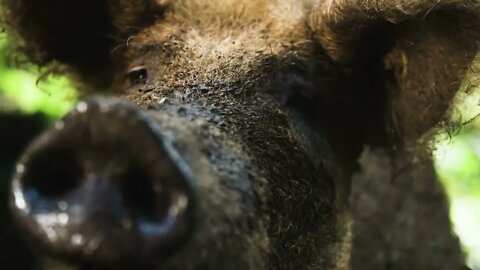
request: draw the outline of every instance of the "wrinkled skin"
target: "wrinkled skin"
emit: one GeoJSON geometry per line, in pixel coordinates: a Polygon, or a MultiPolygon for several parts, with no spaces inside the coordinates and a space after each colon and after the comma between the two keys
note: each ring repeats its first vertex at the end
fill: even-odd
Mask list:
{"type": "MultiPolygon", "coordinates": [[[[478,50],[480,4],[474,1],[464,2],[411,1],[407,3],[392,1],[216,1],[198,0],[162,1],[144,0],[134,4],[120,0],[75,3],[73,8],[58,1],[25,0],[5,1],[5,18],[13,30],[19,33],[18,45],[30,60],[42,65],[57,61],[86,89],[104,89],[121,100],[107,98],[85,101],[29,147],[19,162],[12,186],[12,208],[18,223],[40,256],[44,269],[123,268],[172,269],[366,269],[365,257],[372,256],[372,264],[379,269],[425,269],[431,266],[462,269],[462,260],[458,245],[450,230],[443,192],[434,198],[437,203],[425,211],[439,211],[439,220],[419,218],[417,228],[428,227],[433,220],[445,223],[432,235],[444,239],[433,249],[449,262],[440,264],[430,255],[408,260],[413,256],[377,255],[366,247],[381,240],[374,233],[394,234],[399,227],[392,222],[369,233],[369,227],[396,210],[405,194],[395,195],[389,186],[371,190],[372,182],[390,181],[396,170],[383,164],[410,163],[418,153],[408,152],[409,147],[446,117],[453,96],[478,50]],[[138,174],[130,175],[130,167],[169,178],[163,182],[169,193],[180,192],[189,201],[165,235],[144,232],[137,215],[146,215],[142,191],[134,193],[132,200],[126,199],[130,191],[120,188],[124,173],[131,188],[142,184],[138,174]],[[65,159],[50,154],[49,149],[59,149],[81,165],[78,173],[43,174],[65,159]],[[379,206],[384,191],[397,201],[385,211],[371,211],[363,193],[379,206]],[[62,187],[65,181],[79,180],[55,196],[42,196],[42,191],[53,192],[43,180],[62,187]],[[51,213],[59,222],[47,226],[38,216],[51,213]],[[353,246],[352,262],[352,233],[367,231],[353,246]],[[360,155],[365,146],[383,149],[377,152],[360,155]],[[352,219],[363,222],[352,232],[352,219]],[[80,215],[72,209],[76,204],[82,209],[80,215]],[[53,202],[69,202],[61,207],[53,202]],[[89,13],[89,20],[79,20],[89,13]],[[416,74],[421,69],[425,76],[416,74]]],[[[423,174],[413,169],[400,183],[410,183],[423,174]]],[[[421,244],[406,246],[399,242],[399,250],[425,249],[421,244]]],[[[395,250],[395,244],[387,243],[385,248],[395,250]]],[[[411,192],[426,192],[423,188],[413,188],[411,192]]],[[[409,227],[404,235],[417,230],[409,227]]]]}

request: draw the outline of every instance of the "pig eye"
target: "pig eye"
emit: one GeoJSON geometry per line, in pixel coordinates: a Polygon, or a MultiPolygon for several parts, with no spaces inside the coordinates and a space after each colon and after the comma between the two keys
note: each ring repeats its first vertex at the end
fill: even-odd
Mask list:
{"type": "Polygon", "coordinates": [[[131,87],[134,86],[145,84],[146,84],[148,77],[148,75],[147,70],[145,66],[137,66],[129,70],[129,72],[127,74],[127,78],[129,81],[131,87]]]}

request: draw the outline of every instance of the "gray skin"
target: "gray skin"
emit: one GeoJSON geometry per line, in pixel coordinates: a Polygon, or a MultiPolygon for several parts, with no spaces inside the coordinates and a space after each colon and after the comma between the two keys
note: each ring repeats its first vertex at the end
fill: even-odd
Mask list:
{"type": "Polygon", "coordinates": [[[19,33],[18,47],[32,62],[68,72],[86,89],[106,89],[117,98],[95,98],[79,103],[75,109],[34,142],[19,161],[13,178],[10,204],[18,224],[40,258],[42,269],[413,269],[463,269],[463,258],[456,239],[451,233],[444,194],[435,179],[429,158],[425,169],[412,162],[426,153],[424,145],[411,149],[423,135],[444,119],[453,95],[478,49],[478,4],[474,1],[449,1],[444,5],[436,1],[295,1],[208,1],[196,0],[162,1],[144,0],[136,2],[118,0],[65,2],[57,0],[48,4],[40,0],[4,0],[6,22],[19,33]],[[446,61],[437,56],[445,53],[446,61]]]}

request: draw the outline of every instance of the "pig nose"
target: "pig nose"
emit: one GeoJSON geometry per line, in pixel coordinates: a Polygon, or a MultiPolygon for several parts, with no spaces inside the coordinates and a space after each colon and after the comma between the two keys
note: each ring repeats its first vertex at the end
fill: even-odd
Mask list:
{"type": "Polygon", "coordinates": [[[32,240],[34,245],[54,256],[69,260],[115,263],[128,260],[146,260],[152,256],[166,256],[185,241],[192,230],[194,203],[192,184],[193,176],[188,166],[174,146],[174,138],[165,135],[160,127],[137,107],[112,99],[99,98],[79,103],[75,109],[29,146],[17,166],[12,183],[11,207],[19,225],[25,230],[26,238],[32,240]]]}

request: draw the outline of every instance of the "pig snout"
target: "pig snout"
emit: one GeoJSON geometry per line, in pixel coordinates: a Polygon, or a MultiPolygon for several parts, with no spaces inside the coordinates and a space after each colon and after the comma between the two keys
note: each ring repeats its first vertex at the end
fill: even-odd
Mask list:
{"type": "Polygon", "coordinates": [[[26,151],[17,166],[12,185],[11,206],[17,220],[26,233],[24,237],[53,256],[67,260],[108,262],[131,261],[146,261],[147,256],[165,256],[185,241],[192,231],[194,203],[191,172],[172,142],[163,136],[160,127],[137,107],[111,99],[98,98],[77,104],[76,109],[69,114],[36,140],[26,151]]]}

